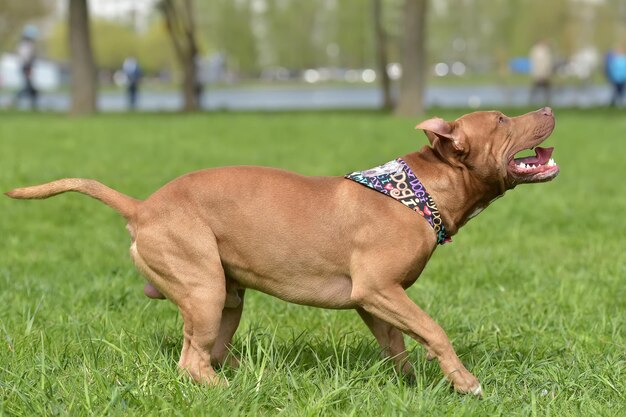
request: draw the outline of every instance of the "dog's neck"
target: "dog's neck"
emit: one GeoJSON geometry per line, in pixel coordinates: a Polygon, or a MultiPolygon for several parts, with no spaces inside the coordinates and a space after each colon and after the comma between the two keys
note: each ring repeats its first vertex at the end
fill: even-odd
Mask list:
{"type": "Polygon", "coordinates": [[[504,193],[505,189],[501,186],[494,186],[480,182],[464,167],[453,167],[439,156],[429,147],[424,147],[421,151],[412,153],[402,157],[407,163],[431,195],[438,207],[448,234],[453,235],[470,219],[478,214],[492,202],[504,193]]]}

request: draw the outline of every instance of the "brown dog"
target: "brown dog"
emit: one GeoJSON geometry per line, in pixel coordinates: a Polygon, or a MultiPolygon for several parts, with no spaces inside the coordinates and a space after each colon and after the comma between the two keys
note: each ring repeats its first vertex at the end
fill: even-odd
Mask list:
{"type": "MultiPolygon", "coordinates": [[[[151,297],[165,296],[179,307],[184,321],[184,342],[179,365],[198,381],[221,382],[211,366],[227,360],[230,343],[241,317],[245,289],[252,288],[291,302],[333,309],[356,309],[387,355],[393,357],[399,369],[411,373],[402,333],[406,333],[425,346],[429,359],[437,358],[443,372],[459,392],[481,395],[479,381],[463,366],[442,328],[406,296],[405,290],[417,279],[435,249],[438,240],[429,222],[393,199],[343,177],[308,177],[276,169],[253,167],[234,167],[204,170],[187,174],[162,187],[145,201],[133,199],[90,179],[63,179],[46,184],[13,190],[6,195],[21,199],[44,198],[67,191],[76,191],[92,196],[117,210],[127,219],[132,241],[130,252],[137,267],[149,281],[144,291],[151,297]]],[[[551,149],[536,148],[536,156],[514,159],[515,153],[538,146],[552,131],[555,123],[550,107],[511,119],[496,111],[470,113],[450,123],[437,118],[424,121],[416,127],[425,131],[431,145],[402,158],[434,199],[449,236],[495,199],[518,184],[547,181],[555,178],[560,168],[550,159],[551,149]]]]}

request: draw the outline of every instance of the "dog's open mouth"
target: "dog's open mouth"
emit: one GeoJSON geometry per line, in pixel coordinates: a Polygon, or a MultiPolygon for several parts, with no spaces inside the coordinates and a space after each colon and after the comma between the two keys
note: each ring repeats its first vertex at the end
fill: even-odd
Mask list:
{"type": "Polygon", "coordinates": [[[535,155],[526,157],[514,158],[509,162],[508,167],[509,173],[516,183],[544,182],[549,181],[556,177],[559,172],[559,167],[552,157],[553,147],[548,148],[534,147],[535,155]]]}

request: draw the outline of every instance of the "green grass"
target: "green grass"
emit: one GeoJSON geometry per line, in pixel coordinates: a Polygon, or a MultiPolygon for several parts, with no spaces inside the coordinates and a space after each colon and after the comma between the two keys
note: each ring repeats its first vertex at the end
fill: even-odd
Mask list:
{"type": "MultiPolygon", "coordinates": [[[[397,376],[354,311],[323,310],[288,304],[260,293],[250,293],[234,345],[243,367],[221,370],[231,383],[229,389],[199,386],[178,375],[176,364],[181,346],[181,318],[171,303],[148,300],[142,294],[143,281],[128,258],[129,239],[122,219],[112,210],[82,195],[65,195],[42,201],[0,201],[0,415],[215,415],[350,415],[354,416],[453,415],[625,416],[626,412],[626,350],[624,338],[626,307],[626,185],[626,120],[622,112],[557,110],[557,127],[548,144],[557,146],[554,155],[562,174],[552,183],[517,187],[460,231],[452,244],[441,247],[408,294],[444,327],[465,365],[481,380],[486,396],[481,400],[452,393],[435,363],[425,361],[424,351],[415,341],[407,340],[418,375],[414,383],[397,376]]],[[[233,164],[269,165],[317,175],[335,175],[375,165],[425,145],[425,136],[412,130],[416,121],[372,113],[288,113],[284,114],[102,115],[77,121],[58,115],[0,114],[0,190],[71,176],[91,177],[141,199],[172,178],[194,169],[233,164]]],[[[452,119],[463,111],[438,113],[452,119]]]]}

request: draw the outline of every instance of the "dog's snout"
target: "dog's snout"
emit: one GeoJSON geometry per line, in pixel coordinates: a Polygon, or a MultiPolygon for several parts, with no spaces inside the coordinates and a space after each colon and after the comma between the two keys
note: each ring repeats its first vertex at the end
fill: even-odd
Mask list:
{"type": "Polygon", "coordinates": [[[545,107],[541,109],[540,110],[540,114],[546,116],[552,116],[553,114],[553,112],[551,108],[549,107],[545,107]]]}

